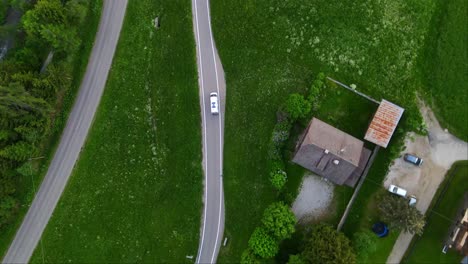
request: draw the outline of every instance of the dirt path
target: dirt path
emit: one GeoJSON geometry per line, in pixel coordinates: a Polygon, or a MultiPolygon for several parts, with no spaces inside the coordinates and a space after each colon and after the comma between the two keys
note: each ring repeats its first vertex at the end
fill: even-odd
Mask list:
{"type": "MultiPolygon", "coordinates": [[[[455,161],[468,159],[468,147],[467,143],[457,138],[441,128],[432,111],[424,105],[419,108],[428,127],[428,136],[420,136],[410,133],[405,140],[405,150],[401,153],[413,153],[424,159],[424,163],[420,168],[406,162],[401,158],[396,160],[390,169],[383,185],[387,188],[390,184],[394,184],[407,190],[409,195],[415,195],[418,200],[416,206],[421,212],[426,213],[434,195],[448,170],[455,161]]],[[[386,263],[399,263],[401,260],[413,237],[413,235],[406,233],[402,233],[398,238],[386,263]]]]}

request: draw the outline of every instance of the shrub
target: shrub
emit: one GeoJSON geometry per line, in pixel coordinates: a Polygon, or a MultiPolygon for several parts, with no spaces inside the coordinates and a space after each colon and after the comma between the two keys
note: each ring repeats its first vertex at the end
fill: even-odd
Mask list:
{"type": "Polygon", "coordinates": [[[287,175],[285,171],[281,170],[270,171],[270,181],[275,189],[280,190],[282,189],[287,181],[287,175]]]}
{"type": "Polygon", "coordinates": [[[285,109],[289,116],[293,121],[295,121],[301,118],[305,118],[307,115],[311,110],[311,103],[304,98],[305,97],[299,94],[295,93],[289,96],[286,102],[286,106],[285,109]]]}
{"type": "Polygon", "coordinates": [[[287,205],[282,202],[277,202],[270,205],[265,211],[262,220],[262,222],[268,232],[273,235],[276,239],[281,240],[291,237],[295,230],[295,225],[297,221],[295,216],[292,212],[287,205]]]}
{"type": "Polygon", "coordinates": [[[260,261],[258,257],[253,253],[251,249],[247,249],[242,253],[240,263],[243,264],[260,264],[260,261]]]}
{"type": "Polygon", "coordinates": [[[268,232],[263,228],[257,227],[254,231],[248,243],[251,250],[257,255],[263,258],[270,258],[275,256],[279,250],[279,246],[276,240],[268,234],[268,232]]]}
{"type": "Polygon", "coordinates": [[[376,247],[377,237],[371,232],[367,230],[365,231],[358,232],[353,235],[353,246],[357,255],[361,261],[365,261],[366,260],[368,255],[371,253],[375,252],[377,248],[376,247]]]}
{"type": "Polygon", "coordinates": [[[302,259],[301,255],[297,254],[299,255],[290,255],[289,257],[288,264],[305,264],[306,262],[302,259]]]}

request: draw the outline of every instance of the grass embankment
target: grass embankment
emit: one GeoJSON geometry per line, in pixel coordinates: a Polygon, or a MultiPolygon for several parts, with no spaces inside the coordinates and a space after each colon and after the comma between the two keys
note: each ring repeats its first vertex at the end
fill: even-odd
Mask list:
{"type": "Polygon", "coordinates": [[[38,156],[43,158],[32,161],[32,166],[31,177],[17,177],[17,191],[16,195],[21,206],[15,219],[8,226],[1,230],[2,234],[0,237],[0,256],[4,255],[23,219],[46,172],[57,147],[67,119],[80,85],[82,78],[87,66],[88,59],[92,49],[100,18],[102,6],[102,0],[90,0],[86,18],[83,25],[79,29],[79,34],[82,41],[78,52],[71,57],[69,63],[72,70],[71,75],[72,85],[69,87],[64,87],[64,90],[60,92],[64,97],[58,97],[56,105],[54,107],[54,113],[57,113],[52,128],[53,133],[45,141],[40,148],[41,154],[38,156]]]}
{"type": "Polygon", "coordinates": [[[419,238],[415,238],[414,244],[410,249],[409,255],[404,260],[405,263],[460,263],[462,256],[453,249],[449,249],[447,254],[442,253],[442,249],[452,226],[458,211],[462,205],[464,195],[468,190],[466,183],[468,182],[468,161],[463,161],[454,164],[451,169],[447,174],[445,181],[441,185],[436,195],[433,199],[433,206],[428,213],[427,225],[425,227],[423,235],[419,238]]]}
{"type": "MultiPolygon", "coordinates": [[[[320,71],[346,83],[357,83],[357,89],[367,93],[378,100],[384,98],[407,108],[405,125],[415,127],[419,117],[415,101],[415,92],[419,87],[415,74],[416,57],[424,41],[420,36],[425,35],[433,9],[432,1],[383,1],[349,2],[324,0],[306,1],[263,1],[247,2],[228,0],[211,2],[214,34],[226,74],[227,94],[225,153],[226,234],[231,237],[229,246],[221,251],[219,262],[236,262],[247,245],[248,238],[259,221],[264,208],[274,199],[275,195],[268,181],[267,146],[275,120],[275,112],[288,94],[294,92],[303,92],[310,86],[313,76],[320,71]]],[[[359,206],[366,209],[373,193],[379,189],[386,170],[388,156],[382,155],[383,165],[377,168],[369,178],[376,181],[375,185],[365,187],[359,206]]],[[[354,109],[359,103],[347,101],[338,103],[347,104],[348,109],[354,109]]],[[[346,131],[353,130],[339,125],[340,119],[333,124],[346,131]]],[[[332,113],[329,118],[337,118],[332,113]]],[[[357,137],[362,139],[363,133],[357,137]]]]}
{"type": "Polygon", "coordinates": [[[466,106],[468,99],[468,91],[467,87],[468,79],[468,52],[467,48],[468,44],[468,17],[467,13],[468,7],[468,1],[462,0],[456,0],[450,1],[438,0],[438,8],[433,18],[430,33],[427,39],[426,49],[421,57],[423,78],[425,81],[425,98],[430,102],[432,107],[442,126],[448,128],[450,132],[465,141],[468,141],[468,109],[466,106]]]}
{"type": "Polygon", "coordinates": [[[196,255],[199,237],[202,189],[200,115],[195,54],[190,1],[140,1],[129,1],[125,20],[105,91],[92,128],[75,170],[35,252],[32,261],[62,263],[70,261],[79,263],[130,262],[163,262],[176,263],[185,262],[185,255],[196,255]],[[162,27],[156,31],[151,22],[157,15],[162,27]]]}

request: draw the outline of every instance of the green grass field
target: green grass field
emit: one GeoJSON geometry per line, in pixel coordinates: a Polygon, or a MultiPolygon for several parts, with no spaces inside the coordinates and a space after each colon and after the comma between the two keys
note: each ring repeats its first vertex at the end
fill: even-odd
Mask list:
{"type": "Polygon", "coordinates": [[[32,262],[62,263],[67,262],[86,263],[145,262],[149,263],[160,262],[178,263],[186,261],[185,255],[197,255],[202,202],[202,188],[200,112],[195,54],[190,1],[140,1],[129,1],[124,24],[105,91],[92,128],[73,174],[34,254],[32,262]],[[161,27],[157,32],[151,24],[156,15],[161,20],[161,27]]]}
{"type": "Polygon", "coordinates": [[[88,13],[83,25],[80,28],[79,36],[82,41],[81,45],[77,53],[72,56],[70,63],[72,70],[71,75],[72,83],[71,87],[64,87],[63,98],[58,99],[54,110],[57,114],[52,129],[52,133],[41,146],[41,153],[39,156],[46,157],[43,159],[38,159],[33,161],[32,166],[31,177],[17,177],[17,196],[21,206],[15,220],[1,231],[0,242],[0,256],[4,255],[22,221],[47,170],[56,148],[67,118],[80,85],[82,77],[86,69],[89,56],[91,52],[100,17],[102,5],[102,0],[90,0],[88,13]]]}
{"type": "MultiPolygon", "coordinates": [[[[423,46],[435,5],[432,1],[358,1],[350,2],[322,0],[298,1],[240,1],[228,0],[211,2],[214,34],[226,74],[227,88],[225,150],[226,233],[231,239],[230,245],[221,251],[219,262],[236,262],[247,245],[248,238],[259,222],[263,209],[276,197],[268,181],[267,152],[268,141],[275,122],[275,112],[288,94],[294,92],[305,92],[315,75],[320,71],[347,84],[356,84],[357,88],[378,100],[385,98],[404,107],[407,111],[401,128],[416,128],[420,119],[415,102],[415,93],[420,87],[420,80],[416,70],[417,56],[423,46]]],[[[322,109],[335,109],[324,121],[332,121],[337,127],[349,132],[356,131],[355,124],[364,132],[368,123],[360,123],[372,114],[357,118],[358,122],[354,123],[347,118],[360,113],[360,104],[351,100],[344,99],[329,105],[324,104],[322,109]]],[[[391,156],[384,153],[380,164],[368,179],[377,181],[377,186],[363,186],[364,194],[372,194],[378,191],[391,156]]],[[[367,214],[369,196],[360,198],[359,212],[367,214]]],[[[300,182],[297,175],[288,188],[294,192],[300,182]]],[[[401,131],[390,144],[401,144],[401,131]]],[[[336,206],[343,208],[347,201],[340,199],[336,206]]],[[[355,221],[356,229],[360,228],[361,223],[355,221]]],[[[355,135],[362,139],[364,135],[360,132],[355,135]]],[[[349,193],[343,192],[342,197],[349,197],[349,193]]]]}
{"type": "Polygon", "coordinates": [[[463,257],[453,249],[448,251],[446,255],[442,253],[442,248],[453,223],[449,220],[454,219],[460,206],[462,205],[463,196],[468,190],[466,183],[468,180],[468,161],[463,161],[455,164],[447,174],[447,179],[441,185],[433,201],[440,199],[439,203],[428,212],[427,224],[421,237],[415,239],[415,243],[404,260],[405,263],[429,263],[433,262],[440,263],[459,263],[463,257]],[[440,191],[447,187],[444,193],[440,191]],[[438,196],[443,195],[442,198],[438,196]]]}
{"type": "Polygon", "coordinates": [[[464,0],[456,0],[450,1],[438,0],[438,8],[436,14],[433,19],[430,33],[422,58],[422,72],[427,90],[424,97],[429,101],[443,127],[447,127],[449,131],[465,141],[468,141],[468,109],[466,106],[468,99],[468,91],[467,87],[468,79],[468,52],[467,48],[468,44],[468,17],[467,13],[468,7],[468,2],[464,0]]]}

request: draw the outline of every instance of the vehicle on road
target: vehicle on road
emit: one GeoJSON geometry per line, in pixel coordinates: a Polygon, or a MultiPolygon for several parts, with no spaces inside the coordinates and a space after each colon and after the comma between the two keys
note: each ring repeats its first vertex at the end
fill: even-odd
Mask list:
{"type": "Polygon", "coordinates": [[[407,154],[404,155],[404,160],[409,163],[413,164],[417,166],[421,166],[423,163],[423,159],[412,154],[407,153],[407,154]]]}
{"type": "Polygon", "coordinates": [[[214,114],[219,114],[219,109],[218,94],[216,92],[212,92],[210,95],[210,105],[211,113],[214,114]]]}
{"type": "Polygon", "coordinates": [[[387,190],[390,192],[394,194],[398,195],[402,197],[406,197],[407,192],[404,188],[403,190],[402,188],[395,185],[390,185],[389,189],[387,190]]]}

